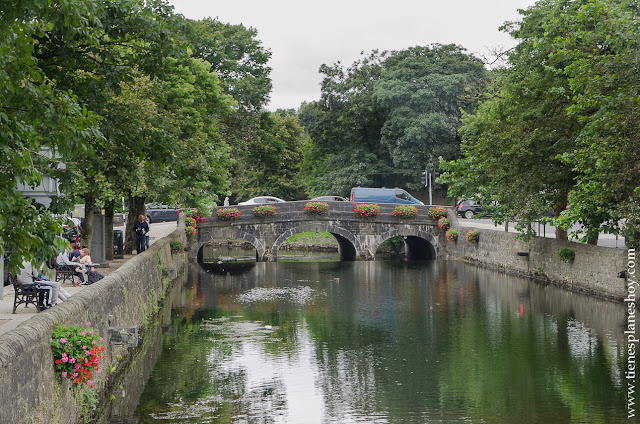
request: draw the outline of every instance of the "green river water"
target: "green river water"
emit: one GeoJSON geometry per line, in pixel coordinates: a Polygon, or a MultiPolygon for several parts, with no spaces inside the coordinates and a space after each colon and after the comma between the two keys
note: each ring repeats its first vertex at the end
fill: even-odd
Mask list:
{"type": "Polygon", "coordinates": [[[386,260],[363,262],[341,262],[329,260],[285,261],[284,257],[277,263],[256,263],[243,272],[215,274],[193,264],[187,282],[170,306],[150,372],[133,418],[138,423],[600,423],[634,422],[627,420],[624,335],[625,311],[624,306],[572,293],[524,279],[455,262],[413,262],[386,260]]]}

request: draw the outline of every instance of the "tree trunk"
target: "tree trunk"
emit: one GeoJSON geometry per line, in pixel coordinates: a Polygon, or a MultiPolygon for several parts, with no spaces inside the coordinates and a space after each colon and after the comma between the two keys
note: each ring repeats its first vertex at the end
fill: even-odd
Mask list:
{"type": "Polygon", "coordinates": [[[105,242],[106,256],[106,260],[113,260],[113,229],[114,207],[115,200],[108,200],[105,205],[105,242]]]}
{"type": "MultiPolygon", "coordinates": [[[[568,240],[568,231],[560,227],[555,227],[555,236],[557,240],[568,240]]],[[[560,216],[560,215],[566,208],[568,204],[568,200],[564,200],[561,205],[560,205],[554,209],[554,214],[556,218],[560,216]]]]}
{"type": "Polygon", "coordinates": [[[133,225],[138,219],[138,215],[146,215],[145,201],[146,197],[133,196],[129,195],[129,211],[127,217],[125,243],[124,250],[126,254],[131,254],[135,247],[135,236],[133,233],[133,225]]]}
{"type": "Polygon", "coordinates": [[[93,219],[95,203],[95,198],[93,194],[85,194],[85,215],[84,222],[82,226],[81,240],[81,244],[83,247],[90,248],[93,234],[93,219]]]}
{"type": "Polygon", "coordinates": [[[587,240],[587,244],[597,246],[598,241],[599,237],[599,234],[596,234],[595,237],[590,238],[587,240]]]}

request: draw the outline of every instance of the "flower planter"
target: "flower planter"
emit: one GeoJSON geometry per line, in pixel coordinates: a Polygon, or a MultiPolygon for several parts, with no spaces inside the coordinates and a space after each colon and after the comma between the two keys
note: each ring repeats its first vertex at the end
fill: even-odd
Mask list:
{"type": "Polygon", "coordinates": [[[412,205],[403,205],[401,206],[396,206],[392,213],[393,217],[404,219],[409,218],[413,218],[417,216],[418,212],[416,207],[412,205]]]}
{"type": "Polygon", "coordinates": [[[240,214],[240,212],[238,208],[234,207],[235,208],[230,208],[218,209],[217,212],[217,216],[219,220],[228,221],[232,221],[236,219],[237,219],[240,214]]]}
{"type": "Polygon", "coordinates": [[[373,217],[379,216],[380,210],[380,206],[376,204],[361,204],[356,206],[354,210],[356,217],[364,218],[373,217]]]}
{"type": "Polygon", "coordinates": [[[328,212],[328,203],[324,202],[307,202],[305,205],[304,209],[305,213],[312,215],[326,215],[328,212]]]}
{"type": "Polygon", "coordinates": [[[272,205],[265,205],[261,206],[257,206],[253,208],[253,215],[258,218],[263,219],[272,217],[276,212],[276,207],[272,205]]]}

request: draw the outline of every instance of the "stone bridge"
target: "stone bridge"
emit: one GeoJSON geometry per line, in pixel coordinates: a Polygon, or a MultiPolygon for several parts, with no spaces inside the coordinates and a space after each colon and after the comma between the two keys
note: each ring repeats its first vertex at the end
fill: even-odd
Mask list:
{"type": "Polygon", "coordinates": [[[428,214],[429,206],[417,206],[418,214],[415,218],[403,219],[393,217],[394,204],[380,204],[380,214],[376,217],[361,218],[356,216],[354,210],[357,203],[349,202],[327,202],[329,206],[328,213],[322,216],[305,213],[304,208],[306,200],[274,204],[276,208],[276,214],[268,218],[258,218],[253,215],[253,209],[256,205],[233,206],[240,210],[240,216],[233,221],[219,220],[215,209],[212,215],[199,222],[196,242],[191,245],[201,259],[203,245],[213,240],[228,239],[244,239],[255,247],[257,261],[276,261],[280,247],[286,240],[297,233],[326,231],[332,234],[338,242],[340,259],[347,261],[373,259],[380,244],[391,237],[402,236],[405,242],[407,259],[436,259],[439,255],[441,245],[444,239],[442,231],[438,229],[436,221],[431,219],[428,214]]]}

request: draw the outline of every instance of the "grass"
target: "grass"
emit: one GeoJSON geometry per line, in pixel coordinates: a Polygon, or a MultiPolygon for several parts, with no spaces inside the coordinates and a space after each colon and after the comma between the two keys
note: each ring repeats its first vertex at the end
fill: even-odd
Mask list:
{"type": "Polygon", "coordinates": [[[296,234],[286,240],[286,242],[307,243],[335,243],[335,239],[329,232],[323,231],[316,234],[315,232],[304,232],[296,234]]]}

